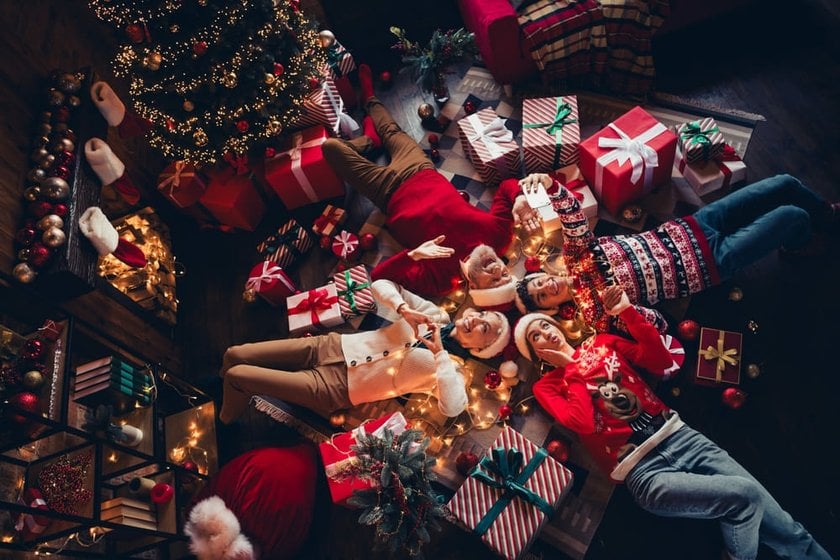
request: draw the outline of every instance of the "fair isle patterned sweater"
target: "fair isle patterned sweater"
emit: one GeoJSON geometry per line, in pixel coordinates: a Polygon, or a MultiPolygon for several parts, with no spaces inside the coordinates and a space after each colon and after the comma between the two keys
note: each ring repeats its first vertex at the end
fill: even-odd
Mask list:
{"type": "Polygon", "coordinates": [[[594,269],[603,276],[599,279],[604,285],[614,281],[623,287],[633,304],[651,306],[661,301],[688,296],[720,283],[718,271],[706,238],[697,222],[690,216],[665,222],[655,229],[632,235],[607,236],[595,238],[577,200],[566,188],[555,181],[552,198],[553,205],[563,223],[565,261],[572,274],[591,276],[594,269]]]}

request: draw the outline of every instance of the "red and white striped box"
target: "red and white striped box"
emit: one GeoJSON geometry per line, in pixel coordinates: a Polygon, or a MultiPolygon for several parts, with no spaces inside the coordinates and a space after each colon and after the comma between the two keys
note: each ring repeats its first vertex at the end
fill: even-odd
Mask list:
{"type": "Polygon", "coordinates": [[[505,127],[505,122],[496,113],[494,109],[488,107],[461,119],[457,123],[461,143],[465,154],[478,172],[486,186],[495,186],[503,179],[511,177],[518,177],[521,171],[519,146],[513,139],[512,132],[505,127]]]}
{"type": "Polygon", "coordinates": [[[503,478],[485,465],[493,461],[494,454],[501,453],[506,454],[508,466],[513,466],[511,475],[514,485],[518,485],[539,496],[551,510],[556,510],[567,489],[571,487],[573,476],[571,471],[549,456],[546,451],[524,437],[509,426],[505,427],[477,466],[473,470],[448,504],[449,509],[464,524],[478,533],[486,544],[499,555],[509,560],[517,559],[529,548],[548,518],[546,513],[517,494],[506,492],[503,478]],[[499,488],[480,480],[480,472],[494,480],[499,488]],[[512,451],[521,453],[521,464],[517,467],[514,461],[512,451]],[[484,520],[488,513],[495,514],[497,509],[501,509],[495,519],[484,520]],[[482,533],[476,528],[487,522],[490,526],[482,533]],[[496,504],[503,500],[508,502],[506,506],[496,504]]]}
{"type": "Polygon", "coordinates": [[[747,173],[747,167],[731,146],[726,144],[719,160],[688,164],[681,149],[677,149],[675,157],[674,166],[683,176],[698,196],[702,196],[745,180],[747,173]]]}
{"type": "Polygon", "coordinates": [[[339,133],[340,116],[344,109],[344,103],[334,82],[329,78],[324,78],[320,86],[308,95],[303,104],[304,113],[292,124],[291,129],[299,129],[319,125],[323,125],[335,135],[339,133]]]}
{"type": "Polygon", "coordinates": [[[548,172],[559,167],[577,163],[579,159],[580,128],[577,98],[573,95],[565,96],[529,99],[524,99],[522,112],[523,122],[522,140],[523,146],[523,157],[527,173],[548,172]]]}
{"type": "Polygon", "coordinates": [[[347,319],[360,316],[376,310],[376,305],[371,288],[371,280],[364,265],[357,265],[333,275],[333,281],[336,286],[342,315],[347,319]]]}
{"type": "Polygon", "coordinates": [[[308,234],[295,220],[291,219],[257,245],[257,251],[262,259],[273,262],[285,269],[292,265],[304,254],[312,248],[314,242],[308,234]]]}
{"type": "Polygon", "coordinates": [[[326,48],[327,56],[327,63],[324,70],[326,75],[333,79],[335,79],[346,76],[356,68],[356,64],[352,55],[341,43],[335,40],[331,46],[326,48]]]}
{"type": "Polygon", "coordinates": [[[717,123],[712,117],[692,121],[676,126],[676,132],[679,138],[679,144],[688,163],[707,161],[719,158],[723,151],[726,143],[723,135],[719,130],[717,123]]]}

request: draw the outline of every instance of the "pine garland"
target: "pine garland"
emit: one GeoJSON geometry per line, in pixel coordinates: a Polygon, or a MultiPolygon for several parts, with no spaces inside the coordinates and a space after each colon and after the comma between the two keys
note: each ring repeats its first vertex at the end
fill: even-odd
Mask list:
{"type": "Polygon", "coordinates": [[[384,429],[382,437],[368,434],[358,436],[356,445],[351,447],[358,459],[342,475],[366,479],[372,481],[372,488],[355,492],[347,503],[363,509],[358,521],[362,524],[375,526],[376,547],[386,546],[392,555],[402,548],[412,558],[423,559],[422,547],[430,540],[429,528],[441,530],[437,518],[445,517],[444,511],[429,481],[436,479],[431,469],[436,460],[425,453],[430,441],[420,430],[409,429],[395,436],[390,430],[384,429]]]}
{"type": "Polygon", "coordinates": [[[450,29],[444,32],[439,29],[435,30],[427,46],[423,47],[407,38],[403,29],[396,27],[391,27],[389,31],[399,39],[391,48],[399,52],[402,56],[402,61],[413,74],[417,83],[424,91],[431,92],[443,81],[443,75],[450,64],[466,56],[476,54],[477,50],[473,33],[461,28],[454,30],[450,29]]]}

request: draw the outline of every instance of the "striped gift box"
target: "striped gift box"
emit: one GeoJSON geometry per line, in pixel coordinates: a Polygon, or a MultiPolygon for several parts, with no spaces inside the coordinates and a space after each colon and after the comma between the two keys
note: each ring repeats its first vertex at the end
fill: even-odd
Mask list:
{"type": "Polygon", "coordinates": [[[536,495],[544,501],[542,507],[555,511],[567,489],[571,487],[573,475],[567,468],[547,455],[546,451],[530,441],[509,426],[505,426],[477,467],[469,475],[447,506],[458,519],[476,532],[489,547],[501,556],[509,560],[519,558],[530,546],[547,520],[547,515],[540,508],[520,496],[520,492],[506,491],[505,486],[521,487],[536,495]],[[493,459],[502,472],[508,467],[507,476],[503,477],[494,472],[494,468],[488,465],[493,459]],[[521,454],[521,465],[511,460],[516,450],[521,454]],[[498,488],[479,478],[488,477],[502,488],[498,488]]]}
{"type": "Polygon", "coordinates": [[[371,288],[371,280],[364,265],[357,265],[333,275],[333,281],[336,285],[342,316],[347,319],[363,315],[376,310],[376,305],[371,288]]]}
{"type": "Polygon", "coordinates": [[[520,172],[520,159],[519,146],[513,139],[512,132],[504,126],[504,121],[495,113],[494,109],[488,107],[457,121],[460,140],[465,154],[478,172],[486,186],[496,186],[502,179],[518,176],[520,172]]]}
{"type": "Polygon", "coordinates": [[[325,70],[325,74],[331,78],[335,79],[346,76],[356,68],[356,64],[352,55],[347,49],[336,40],[331,46],[326,49],[327,53],[327,62],[325,70]]]}
{"type": "Polygon", "coordinates": [[[548,172],[559,167],[578,163],[579,157],[580,129],[577,96],[569,96],[529,99],[523,100],[523,129],[522,133],[523,149],[523,157],[527,173],[548,172]]]}
{"type": "Polygon", "coordinates": [[[338,134],[339,128],[340,115],[344,110],[344,103],[332,78],[324,78],[320,87],[309,94],[303,104],[304,114],[289,128],[298,129],[319,125],[324,125],[328,130],[332,130],[334,134],[338,134]]]}
{"type": "Polygon", "coordinates": [[[725,140],[715,120],[710,117],[677,125],[676,130],[683,153],[688,163],[707,161],[720,158],[725,146],[725,140]]]}
{"type": "Polygon", "coordinates": [[[282,226],[274,233],[258,244],[257,251],[262,259],[273,262],[284,269],[286,269],[293,264],[304,254],[312,248],[313,244],[311,237],[295,220],[291,219],[282,226]]]}

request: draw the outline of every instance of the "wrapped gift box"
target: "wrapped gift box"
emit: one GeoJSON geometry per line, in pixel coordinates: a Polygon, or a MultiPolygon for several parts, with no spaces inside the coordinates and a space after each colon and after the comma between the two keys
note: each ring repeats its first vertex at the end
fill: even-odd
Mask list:
{"type": "Polygon", "coordinates": [[[698,196],[702,196],[737,183],[746,180],[747,167],[732,147],[727,144],[720,156],[721,160],[716,160],[694,164],[688,164],[681,150],[677,150],[675,157],[675,165],[698,196]]]}
{"type": "Polygon", "coordinates": [[[254,231],[262,220],[266,210],[265,204],[256,184],[254,175],[250,171],[238,175],[234,169],[227,169],[214,173],[211,177],[209,186],[200,198],[200,202],[221,224],[249,231],[254,231]]]}
{"type": "Polygon", "coordinates": [[[335,84],[331,78],[325,78],[319,87],[310,92],[303,104],[303,114],[293,124],[290,128],[299,129],[319,125],[323,125],[335,135],[339,133],[340,116],[344,110],[344,103],[335,84]]]}
{"type": "Polygon", "coordinates": [[[703,327],[700,334],[696,379],[699,384],[718,384],[723,383],[736,384],[740,383],[740,366],[742,354],[742,334],[723,330],[703,327]]]}
{"type": "Polygon", "coordinates": [[[297,335],[316,328],[327,328],[340,325],[344,322],[338,301],[336,284],[330,283],[324,286],[302,293],[289,296],[286,300],[290,335],[297,335]]]}
{"type": "MultiPolygon", "coordinates": [[[[28,513],[19,513],[14,527],[24,541],[32,540],[40,536],[49,526],[51,522],[51,518],[44,515],[28,513]]],[[[18,499],[18,504],[40,510],[47,511],[51,511],[41,492],[37,488],[28,487],[18,499]]]]}
{"type": "Polygon", "coordinates": [[[640,198],[655,187],[668,181],[671,174],[677,140],[676,135],[638,105],[580,144],[580,168],[589,185],[593,187],[597,199],[612,215],[618,215],[624,206],[640,198]]]}
{"type": "Polygon", "coordinates": [[[338,40],[334,40],[332,44],[326,48],[327,58],[326,73],[330,78],[335,79],[345,77],[356,68],[356,64],[352,55],[338,40]]]}
{"type": "Polygon", "coordinates": [[[489,107],[461,119],[457,122],[461,144],[466,155],[480,175],[486,186],[495,186],[503,179],[520,175],[519,145],[513,140],[512,132],[504,126],[504,122],[495,112],[493,108],[489,107]]]}
{"type": "Polygon", "coordinates": [[[580,129],[577,100],[575,95],[533,99],[524,99],[522,112],[523,120],[522,142],[523,146],[523,159],[527,173],[548,172],[559,167],[577,163],[579,157],[580,129]]]}
{"type": "Polygon", "coordinates": [[[570,470],[549,456],[546,451],[530,441],[509,426],[505,426],[488,451],[455,494],[448,505],[453,514],[468,527],[474,530],[491,549],[504,558],[511,560],[518,558],[527,550],[550,515],[558,506],[566,490],[571,487],[573,476],[570,470]],[[526,490],[514,492],[505,490],[506,485],[526,490]]]}
{"type": "Polygon", "coordinates": [[[333,275],[333,281],[336,286],[342,315],[347,320],[376,310],[376,305],[371,288],[371,280],[364,265],[357,265],[333,275]]]}
{"type": "Polygon", "coordinates": [[[343,229],[333,240],[332,245],[332,252],[338,257],[346,261],[352,261],[359,253],[359,245],[360,241],[358,236],[343,229]]]}
{"type": "Polygon", "coordinates": [[[598,210],[598,202],[595,196],[577,165],[569,165],[550,172],[549,175],[558,181],[569,189],[578,201],[584,214],[588,218],[593,218],[597,216],[598,210]]]}
{"type": "Polygon", "coordinates": [[[304,254],[312,248],[313,244],[311,237],[295,220],[291,219],[269,236],[257,245],[257,250],[261,258],[275,263],[282,268],[286,269],[296,262],[304,254]]]}
{"type": "Polygon", "coordinates": [[[160,174],[157,183],[157,188],[160,193],[178,208],[187,208],[198,202],[207,187],[205,180],[196,170],[195,165],[182,161],[171,162],[160,174]]]}
{"type": "Polygon", "coordinates": [[[356,444],[356,439],[360,433],[368,433],[381,437],[387,427],[395,435],[406,431],[407,423],[401,412],[396,412],[390,415],[363,424],[354,430],[337,435],[329,441],[319,445],[319,449],[325,468],[329,488],[332,500],[335,504],[347,506],[346,502],[358,490],[363,490],[373,487],[369,478],[347,475],[348,468],[357,463],[355,453],[350,447],[356,444]]]}
{"type": "Polygon", "coordinates": [[[282,268],[271,261],[264,261],[255,265],[249,274],[245,287],[252,290],[258,295],[272,305],[277,306],[281,305],[285,302],[287,297],[294,294],[297,289],[290,277],[284,272],[282,268]]]}
{"type": "Polygon", "coordinates": [[[710,117],[681,124],[676,127],[680,147],[688,163],[693,163],[718,159],[724,150],[725,140],[715,120],[710,117]]]}
{"type": "Polygon", "coordinates": [[[335,172],[323,156],[321,146],[329,136],[324,126],[314,126],[293,134],[288,143],[273,157],[265,161],[264,170],[264,180],[276,193],[288,209],[293,209],[323,200],[345,195],[344,182],[335,172]]]}
{"type": "Polygon", "coordinates": [[[345,221],[347,216],[344,209],[328,204],[319,217],[314,220],[312,229],[315,234],[322,236],[332,236],[345,221]]]}

